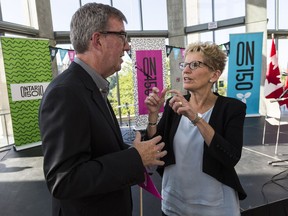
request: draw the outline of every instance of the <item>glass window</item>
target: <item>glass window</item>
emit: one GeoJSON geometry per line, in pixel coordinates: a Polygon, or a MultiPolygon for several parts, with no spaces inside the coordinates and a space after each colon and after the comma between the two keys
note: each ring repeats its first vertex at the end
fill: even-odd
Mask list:
{"type": "Polygon", "coordinates": [[[143,27],[144,30],[166,30],[168,29],[167,22],[167,9],[166,0],[156,0],[158,1],[152,0],[144,0],[146,1],[142,1],[142,5],[143,27]]]}
{"type": "Polygon", "coordinates": [[[215,21],[224,20],[237,17],[245,16],[245,1],[233,0],[214,0],[215,14],[215,21]]]}
{"type": "Polygon", "coordinates": [[[268,17],[267,29],[274,29],[276,28],[275,21],[275,1],[267,0],[267,19],[268,17]]]}
{"type": "MultiPolygon", "coordinates": [[[[239,26],[241,27],[237,27],[219,30],[215,31],[215,43],[219,45],[222,45],[222,50],[224,50],[226,51],[224,44],[230,41],[230,34],[245,33],[246,31],[246,30],[245,26],[239,26]]],[[[229,58],[229,54],[228,56],[226,66],[220,78],[219,79],[220,85],[219,83],[219,88],[218,90],[220,94],[225,95],[226,95],[226,91],[228,75],[228,70],[229,58]],[[221,83],[223,86],[221,87],[221,83]]]]}
{"type": "MultiPolygon", "coordinates": [[[[143,29],[141,25],[140,1],[130,0],[112,0],[114,1],[106,0],[96,1],[100,3],[111,5],[111,1],[114,7],[122,11],[128,20],[128,24],[125,26],[126,30],[167,30],[167,15],[166,0],[160,0],[155,2],[154,0],[148,0],[142,1],[143,17],[143,29]],[[153,5],[153,7],[150,6],[153,5]]],[[[79,8],[80,4],[79,0],[60,0],[62,1],[55,0],[51,0],[51,6],[53,25],[53,31],[69,31],[71,18],[75,11],[79,8]]],[[[82,0],[81,3],[83,5],[87,3],[96,2],[92,0],[82,0]]]]}
{"type": "Polygon", "coordinates": [[[279,0],[279,18],[278,16],[279,24],[279,29],[288,29],[288,21],[287,23],[288,17],[287,9],[288,7],[288,1],[286,0],[279,0]]]}
{"type": "Polygon", "coordinates": [[[127,19],[128,23],[126,26],[126,30],[142,30],[141,27],[140,12],[140,8],[139,1],[131,0],[113,0],[113,6],[123,12],[127,19]]]}
{"type": "Polygon", "coordinates": [[[186,26],[191,26],[209,22],[213,21],[212,20],[212,1],[210,0],[202,0],[200,1],[196,0],[192,0],[190,1],[186,1],[186,26]]]}
{"type": "MultiPolygon", "coordinates": [[[[198,6],[199,10],[198,12],[199,16],[199,24],[205,23],[212,22],[212,0],[202,0],[198,2],[198,6]]],[[[192,12],[196,9],[195,8],[191,9],[193,8],[189,9],[187,7],[187,13],[194,13],[192,12]]]]}
{"type": "MultiPolygon", "coordinates": [[[[111,5],[111,0],[98,0],[97,3],[108,4],[106,5],[111,5]]],[[[86,4],[87,3],[95,2],[95,0],[81,0],[82,5],[86,4]]]]}
{"type": "Polygon", "coordinates": [[[198,9],[197,2],[193,1],[186,1],[186,26],[191,26],[199,24],[199,19],[198,12],[199,14],[198,9]],[[192,12],[193,10],[193,14],[192,12]]]}
{"type": "Polygon", "coordinates": [[[204,41],[213,41],[213,32],[211,31],[208,32],[200,33],[200,41],[206,42],[204,41]]]}
{"type": "Polygon", "coordinates": [[[230,41],[230,34],[242,33],[246,33],[245,26],[239,26],[241,27],[237,27],[231,28],[223,29],[215,31],[215,43],[219,44],[223,44],[230,41]]]}
{"type": "Polygon", "coordinates": [[[203,41],[201,42],[208,41],[213,41],[213,36],[212,31],[208,31],[210,32],[198,33],[192,33],[187,35],[187,44],[188,44],[198,41],[203,41]]]}
{"type": "Polygon", "coordinates": [[[188,43],[190,43],[194,41],[213,41],[218,44],[222,44],[226,43],[230,41],[230,34],[240,33],[244,33],[245,31],[245,26],[239,26],[241,27],[227,28],[223,29],[214,31],[215,33],[215,37],[213,40],[213,33],[212,31],[208,31],[203,33],[189,34],[188,37],[188,43]]]}
{"type": "MultiPolygon", "coordinates": [[[[287,72],[288,62],[287,54],[288,46],[288,39],[278,39],[278,47],[276,44],[276,50],[278,50],[277,54],[278,56],[278,65],[281,73],[283,72],[287,72]]],[[[270,43],[267,43],[267,48],[269,48],[269,52],[267,52],[267,56],[269,57],[270,56],[271,48],[271,40],[270,43]]],[[[267,61],[268,63],[268,60],[267,61]]]]}
{"type": "MultiPolygon", "coordinates": [[[[270,60],[271,47],[272,41],[271,39],[267,39],[267,64],[269,64],[270,60]]],[[[277,46],[276,49],[277,51],[277,46]]]]}
{"type": "Polygon", "coordinates": [[[199,1],[193,0],[195,1],[187,1],[186,7],[187,15],[187,26],[195,25],[200,24],[229,19],[237,17],[245,16],[245,1],[233,0],[203,0],[199,1]],[[214,20],[213,19],[213,6],[212,2],[214,2],[214,20]]]}
{"type": "Polygon", "coordinates": [[[69,31],[70,29],[70,23],[72,16],[79,7],[80,6],[79,1],[80,0],[64,0],[58,1],[60,0],[50,0],[51,5],[51,9],[53,25],[53,30],[56,31],[69,31]]]}
{"type": "Polygon", "coordinates": [[[19,24],[29,26],[31,26],[29,14],[28,2],[23,0],[12,0],[14,1],[8,0],[1,0],[1,5],[2,15],[3,21],[5,21],[19,24]]]}

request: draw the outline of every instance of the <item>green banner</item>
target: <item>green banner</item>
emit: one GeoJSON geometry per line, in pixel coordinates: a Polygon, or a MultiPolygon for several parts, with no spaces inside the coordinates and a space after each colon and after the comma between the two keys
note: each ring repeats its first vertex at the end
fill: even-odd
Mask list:
{"type": "Polygon", "coordinates": [[[49,47],[49,40],[39,39],[15,38],[1,37],[1,45],[4,64],[9,101],[15,145],[16,149],[20,146],[40,144],[40,133],[38,125],[38,110],[42,96],[48,84],[52,79],[51,61],[49,47]]]}

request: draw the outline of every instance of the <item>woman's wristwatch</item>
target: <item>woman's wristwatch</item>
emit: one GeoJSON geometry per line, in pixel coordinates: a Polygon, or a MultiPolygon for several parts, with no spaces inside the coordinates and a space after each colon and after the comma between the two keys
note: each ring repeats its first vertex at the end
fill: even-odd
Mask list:
{"type": "Polygon", "coordinates": [[[195,113],[195,118],[192,120],[191,121],[194,126],[202,119],[202,114],[198,113],[195,113]]]}

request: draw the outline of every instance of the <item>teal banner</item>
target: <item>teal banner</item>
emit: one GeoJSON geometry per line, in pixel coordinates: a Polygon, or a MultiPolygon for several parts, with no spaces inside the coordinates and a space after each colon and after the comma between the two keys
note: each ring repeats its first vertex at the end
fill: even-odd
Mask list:
{"type": "Polygon", "coordinates": [[[263,32],[258,33],[231,34],[230,35],[230,49],[229,60],[228,75],[227,96],[231,97],[236,98],[246,103],[247,107],[246,115],[259,115],[260,88],[261,75],[262,71],[262,54],[263,32]]]}

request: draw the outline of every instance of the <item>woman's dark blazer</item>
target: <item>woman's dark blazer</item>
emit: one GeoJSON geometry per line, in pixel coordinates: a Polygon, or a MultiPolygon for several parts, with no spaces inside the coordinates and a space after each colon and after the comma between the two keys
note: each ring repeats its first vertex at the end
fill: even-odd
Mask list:
{"type": "MultiPolygon", "coordinates": [[[[212,112],[209,123],[216,131],[209,148],[205,142],[203,143],[204,147],[203,160],[203,172],[204,172],[213,177],[224,184],[229,186],[237,191],[241,200],[246,198],[246,194],[240,183],[239,179],[234,168],[240,159],[241,157],[243,142],[243,128],[246,111],[246,104],[236,99],[221,96],[217,94],[218,97],[212,112]]],[[[176,114],[167,103],[164,108],[164,111],[157,128],[157,134],[162,135],[165,147],[168,153],[164,158],[165,163],[164,167],[159,167],[157,170],[162,176],[165,167],[170,165],[175,163],[175,157],[173,149],[173,140],[181,118],[181,115],[176,114]]],[[[190,97],[189,94],[184,96],[188,101],[190,97]]]]}
{"type": "Polygon", "coordinates": [[[39,121],[44,157],[44,172],[48,188],[52,195],[52,206],[53,216],[93,216],[127,216],[132,215],[132,203],[130,186],[140,183],[144,181],[144,167],[140,156],[135,148],[128,148],[128,145],[124,144],[119,126],[109,103],[108,107],[95,83],[87,72],[80,66],[76,63],[72,62],[68,69],[53,80],[46,90],[41,102],[39,113],[39,121]],[[112,118],[109,110],[109,108],[112,114],[112,118]]]}

